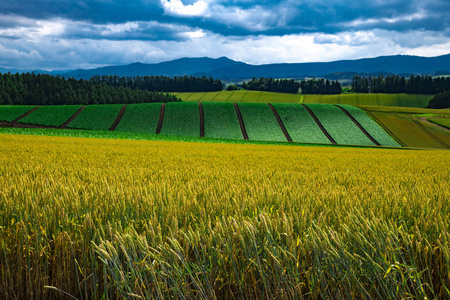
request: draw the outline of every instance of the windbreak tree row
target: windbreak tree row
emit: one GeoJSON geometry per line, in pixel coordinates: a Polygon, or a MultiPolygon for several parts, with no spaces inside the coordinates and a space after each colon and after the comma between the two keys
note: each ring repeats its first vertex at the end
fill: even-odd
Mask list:
{"type": "Polygon", "coordinates": [[[389,75],[385,77],[383,75],[375,77],[366,77],[354,76],[352,83],[352,91],[360,93],[401,93],[424,94],[435,94],[450,90],[450,77],[443,77],[433,78],[430,76],[421,76],[419,75],[415,76],[411,75],[408,79],[395,75],[389,75]]]}
{"type": "Polygon", "coordinates": [[[101,76],[97,75],[92,77],[89,81],[95,84],[104,83],[109,86],[120,87],[126,87],[133,90],[138,89],[151,91],[168,92],[206,92],[219,91],[223,90],[223,85],[221,81],[210,77],[178,76],[173,77],[163,76],[149,76],[121,77],[114,75],[109,76],[105,75],[101,76]]]}
{"type": "Polygon", "coordinates": [[[49,75],[28,73],[18,74],[5,73],[0,75],[0,104],[9,105],[63,105],[68,104],[72,105],[107,104],[150,103],[155,102],[171,102],[180,101],[176,96],[165,93],[136,89],[132,90],[131,88],[122,86],[118,87],[110,86],[104,83],[95,83],[81,79],[77,80],[72,78],[66,79],[62,77],[57,77],[49,75]]]}
{"type": "Polygon", "coordinates": [[[337,81],[331,81],[323,79],[318,79],[304,80],[299,82],[292,79],[280,79],[266,78],[263,77],[259,78],[254,78],[251,80],[242,84],[242,87],[247,90],[266,91],[284,93],[291,93],[295,94],[300,92],[303,94],[340,94],[342,89],[340,83],[337,81]]]}

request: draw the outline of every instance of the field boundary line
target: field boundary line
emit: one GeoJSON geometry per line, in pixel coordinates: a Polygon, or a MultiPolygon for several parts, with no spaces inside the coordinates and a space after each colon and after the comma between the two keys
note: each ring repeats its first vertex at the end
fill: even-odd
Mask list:
{"type": "Polygon", "coordinates": [[[199,113],[200,129],[200,137],[205,137],[205,127],[204,116],[204,112],[202,102],[198,102],[199,113]]]}
{"type": "Polygon", "coordinates": [[[293,142],[293,141],[288,132],[284,124],[283,123],[281,118],[276,110],[276,109],[272,104],[268,103],[268,105],[272,111],[276,118],[280,127],[284,134],[288,142],[293,142]]]}
{"type": "Polygon", "coordinates": [[[160,110],[160,114],[159,119],[156,130],[155,134],[160,134],[162,127],[163,124],[165,111],[166,103],[162,103],[160,110]]]}
{"type": "Polygon", "coordinates": [[[202,95],[202,97],[201,95],[197,102],[201,102],[204,97],[206,96],[207,92],[204,92],[202,95]]]}
{"type": "Polygon", "coordinates": [[[403,107],[402,103],[400,99],[399,94],[396,94],[396,96],[398,104],[399,107],[403,107]]]}
{"type": "Polygon", "coordinates": [[[448,145],[433,134],[424,126],[420,122],[410,115],[409,114],[410,119],[417,125],[427,134],[432,138],[445,147],[445,148],[450,149],[450,145],[448,145]]]}
{"type": "Polygon", "coordinates": [[[243,121],[242,115],[239,108],[237,103],[233,103],[238,118],[242,133],[244,140],[248,140],[249,139],[248,136],[245,126],[245,125],[243,121]]]}
{"type": "Polygon", "coordinates": [[[381,144],[374,139],[363,127],[347,110],[339,105],[334,105],[336,106],[342,110],[347,116],[348,117],[352,120],[354,124],[358,126],[358,127],[373,143],[378,146],[381,146],[381,144]]]}
{"type": "Polygon", "coordinates": [[[35,107],[29,111],[20,116],[11,122],[12,124],[13,122],[13,124],[18,122],[20,119],[24,118],[29,115],[35,111],[40,108],[40,106],[36,106],[38,107],[35,107]]]}
{"type": "Polygon", "coordinates": [[[123,105],[123,106],[120,111],[116,119],[112,125],[111,126],[109,130],[110,131],[114,131],[118,125],[122,118],[124,114],[125,110],[127,106],[128,105],[123,105]]]}
{"type": "Polygon", "coordinates": [[[381,103],[379,98],[379,94],[376,94],[376,102],[378,106],[381,106],[381,103]]]}
{"type": "Polygon", "coordinates": [[[229,102],[229,99],[233,96],[236,91],[232,91],[225,100],[225,102],[229,102]]]}
{"type": "Polygon", "coordinates": [[[309,107],[304,104],[301,104],[308,112],[315,121],[316,123],[322,131],[332,144],[337,144],[336,142],[331,136],[328,132],[323,126],[316,116],[309,107]]]}
{"type": "Polygon", "coordinates": [[[182,101],[187,101],[185,102],[189,101],[188,98],[189,100],[190,96],[191,98],[194,93],[195,92],[191,92],[191,93],[187,95],[187,97],[182,101]]]}
{"type": "MultiPolygon", "coordinates": [[[[361,109],[375,121],[379,126],[383,128],[385,132],[386,132],[397,142],[402,146],[405,147],[409,147],[397,136],[382,122],[375,116],[371,113],[372,112],[361,107],[358,107],[361,109]]],[[[385,113],[383,112],[378,112],[381,113],[385,113]]]]}
{"type": "Polygon", "coordinates": [[[210,102],[214,102],[215,100],[222,91],[220,91],[216,92],[217,93],[213,96],[215,97],[213,97],[208,101],[210,102]]]}
{"type": "Polygon", "coordinates": [[[76,113],[70,117],[66,122],[62,124],[59,128],[61,128],[61,129],[66,127],[71,122],[86,108],[86,106],[82,106],[81,108],[76,111],[78,112],[74,112],[76,113]]]}

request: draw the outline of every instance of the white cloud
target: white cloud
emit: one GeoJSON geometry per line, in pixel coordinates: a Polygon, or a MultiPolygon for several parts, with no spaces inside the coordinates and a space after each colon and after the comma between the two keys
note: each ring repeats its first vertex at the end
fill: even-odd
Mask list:
{"type": "Polygon", "coordinates": [[[188,17],[193,16],[203,16],[207,13],[208,9],[208,3],[202,0],[200,0],[190,5],[186,5],[180,0],[160,0],[165,12],[165,14],[177,16],[184,16],[188,17]]]}

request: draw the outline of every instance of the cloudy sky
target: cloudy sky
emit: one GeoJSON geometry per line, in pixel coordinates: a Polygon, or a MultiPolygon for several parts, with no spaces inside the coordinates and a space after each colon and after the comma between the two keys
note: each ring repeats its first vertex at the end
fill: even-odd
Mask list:
{"type": "Polygon", "coordinates": [[[121,65],[135,62],[152,63],[184,57],[218,57],[223,56],[253,64],[285,62],[306,62],[327,61],[399,54],[434,56],[450,53],[450,0],[291,0],[274,1],[226,0],[0,0],[0,67],[22,69],[62,69],[91,68],[108,65],[121,65]]]}

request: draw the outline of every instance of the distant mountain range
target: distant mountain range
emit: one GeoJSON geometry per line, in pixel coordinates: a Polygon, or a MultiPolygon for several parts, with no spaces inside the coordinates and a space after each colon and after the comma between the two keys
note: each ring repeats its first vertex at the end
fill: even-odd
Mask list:
{"type": "MultiPolygon", "coordinates": [[[[85,70],[61,71],[46,72],[42,71],[34,71],[43,73],[58,74],[62,76],[87,79],[95,75],[142,76],[149,75],[180,76],[188,75],[197,76],[210,76],[214,78],[225,80],[236,80],[249,79],[255,77],[288,78],[321,77],[333,79],[341,79],[347,76],[360,75],[400,74],[404,75],[415,74],[440,74],[450,74],[450,54],[434,57],[405,56],[407,55],[386,56],[353,60],[343,60],[331,62],[301,63],[288,63],[257,65],[253,65],[223,57],[215,59],[211,58],[184,58],[153,64],[134,63],[122,66],[111,66],[85,70]]],[[[3,72],[8,71],[3,68],[3,72]]]]}

